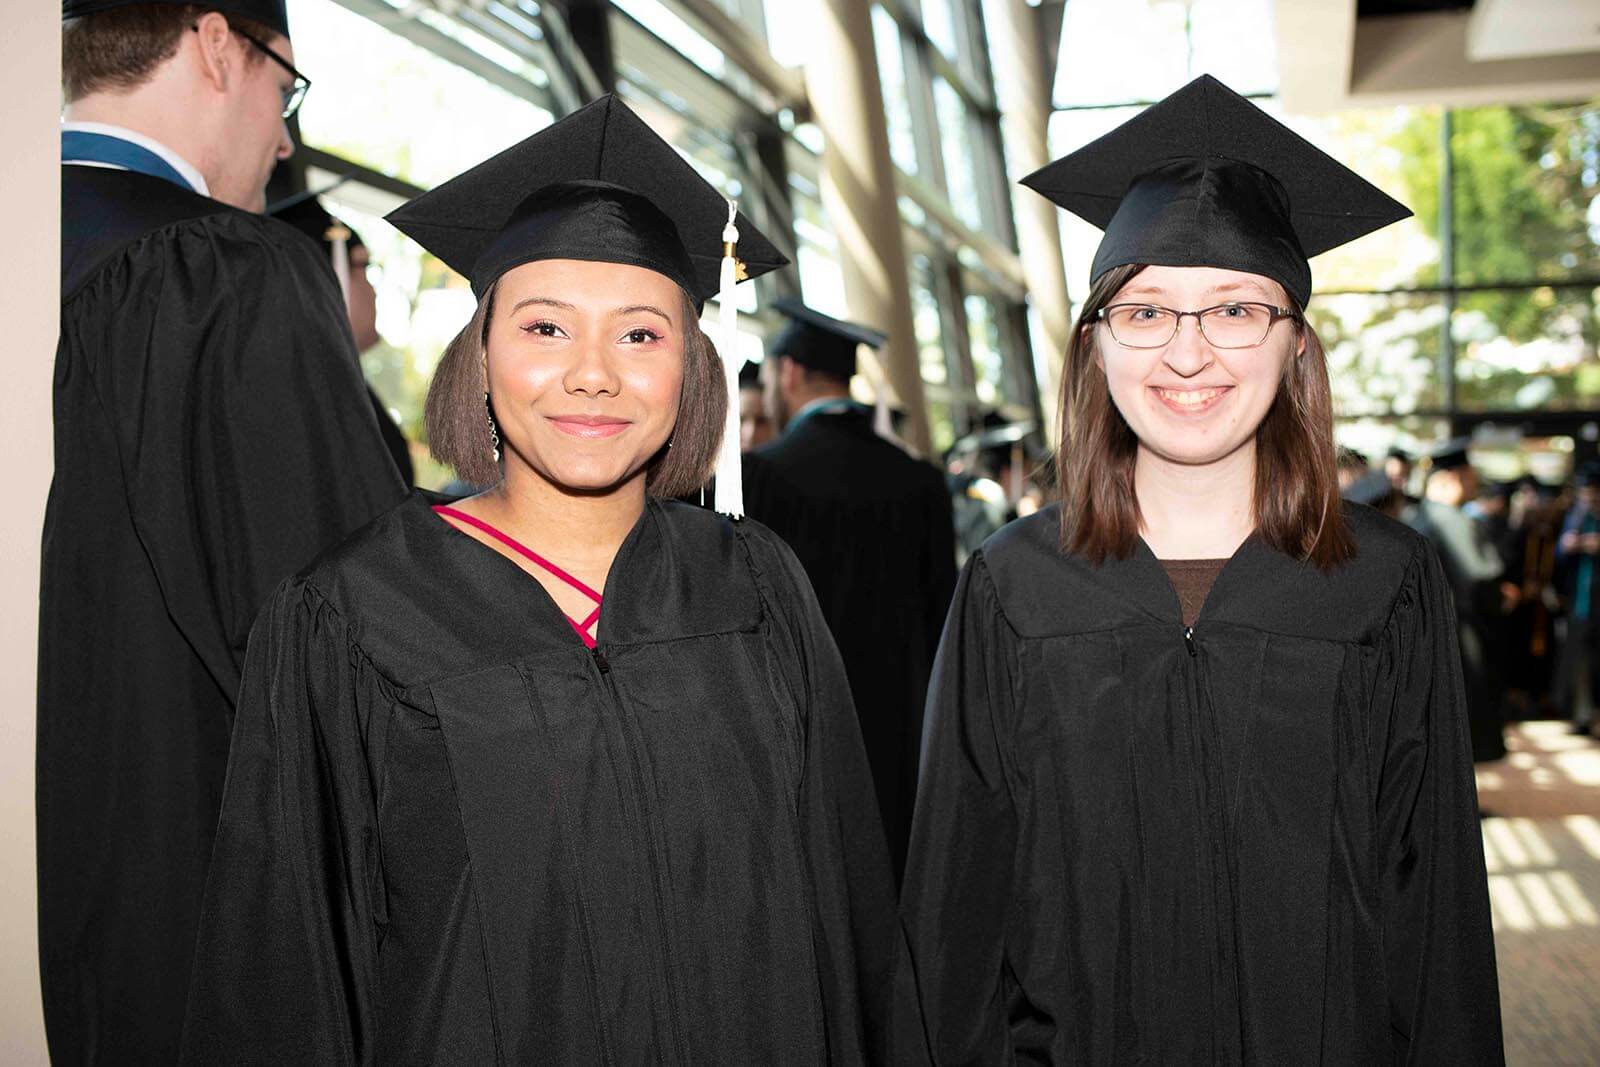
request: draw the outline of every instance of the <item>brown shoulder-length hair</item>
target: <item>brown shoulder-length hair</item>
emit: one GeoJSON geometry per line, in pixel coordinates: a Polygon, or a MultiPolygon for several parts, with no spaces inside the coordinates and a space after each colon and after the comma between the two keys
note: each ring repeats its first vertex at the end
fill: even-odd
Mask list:
{"type": "MultiPolygon", "coordinates": [[[[1256,535],[1270,547],[1326,570],[1355,558],[1356,546],[1343,518],[1337,478],[1330,385],[1323,346],[1292,297],[1288,298],[1297,314],[1294,324],[1304,341],[1304,352],[1287,360],[1276,396],[1257,431],[1254,503],[1256,535]]],[[[1097,315],[1145,265],[1135,264],[1112,269],[1093,285],[1071,335],[1062,375],[1060,443],[1057,468],[1061,497],[1061,546],[1097,563],[1130,555],[1137,541],[1142,521],[1133,478],[1138,439],[1113,403],[1097,349],[1097,315]]]]}
{"type": "MultiPolygon", "coordinates": [[[[495,461],[484,399],[484,364],[496,286],[490,286],[467,326],[449,343],[432,379],[425,406],[425,425],[431,454],[440,462],[453,468],[463,481],[480,488],[497,483],[502,475],[495,461]]],[[[684,366],[676,423],[668,443],[647,463],[647,492],[662,498],[680,498],[707,484],[720,447],[728,401],[724,374],[716,347],[700,328],[697,304],[682,290],[684,366]]]]}

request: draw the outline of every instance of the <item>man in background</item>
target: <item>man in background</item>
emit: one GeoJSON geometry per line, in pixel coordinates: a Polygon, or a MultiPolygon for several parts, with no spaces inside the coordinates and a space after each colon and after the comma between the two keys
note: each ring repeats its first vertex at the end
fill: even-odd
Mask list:
{"type": "Polygon", "coordinates": [[[773,439],[776,433],[773,420],[767,409],[764,387],[761,380],[759,364],[746,360],[741,367],[739,377],[740,425],[741,451],[748,453],[765,445],[773,439]]]}
{"type": "Polygon", "coordinates": [[[1600,703],[1600,467],[1590,464],[1576,472],[1576,499],[1564,518],[1556,549],[1556,577],[1566,611],[1565,632],[1557,662],[1552,698],[1558,711],[1569,720],[1572,734],[1589,735],[1600,703]]]}
{"type": "Polygon", "coordinates": [[[309,84],[295,70],[283,0],[219,0],[207,6],[122,0],[65,0],[63,33],[62,306],[54,385],[55,469],[45,521],[42,561],[37,765],[41,975],[50,1055],[58,1065],[171,1063],[177,1057],[197,920],[223,784],[237,687],[252,620],[278,583],[404,495],[365,394],[338,288],[314,247],[282,223],[261,217],[268,174],[293,149],[285,123],[309,84]]]}
{"type": "Polygon", "coordinates": [[[795,301],[778,301],[777,307],[789,320],[763,364],[769,409],[781,435],[746,459],[746,504],[749,515],[769,526],[789,543],[807,572],[845,663],[898,879],[903,866],[915,796],[924,703],[931,667],[955,582],[954,534],[950,502],[941,473],[877,434],[872,409],[849,398],[859,345],[880,346],[883,334],[820,314],[795,301]]]}
{"type": "MultiPolygon", "coordinates": [[[[271,210],[272,216],[295,227],[315,242],[326,258],[342,293],[354,345],[358,354],[364,355],[383,342],[376,323],[376,292],[369,278],[370,251],[358,233],[330,214],[314,197],[307,194],[278,209],[271,210]]],[[[415,482],[415,473],[408,440],[373,386],[368,382],[367,392],[381,433],[403,483],[409,486],[415,482]]]]}
{"type": "Polygon", "coordinates": [[[1502,758],[1506,753],[1503,730],[1504,677],[1493,648],[1498,621],[1514,609],[1521,590],[1505,581],[1505,566],[1488,532],[1464,509],[1478,494],[1479,479],[1468,458],[1468,439],[1457,438],[1438,445],[1422,460],[1426,468],[1422,499],[1405,513],[1405,521],[1433,542],[1454,598],[1474,760],[1481,763],[1502,758]]]}

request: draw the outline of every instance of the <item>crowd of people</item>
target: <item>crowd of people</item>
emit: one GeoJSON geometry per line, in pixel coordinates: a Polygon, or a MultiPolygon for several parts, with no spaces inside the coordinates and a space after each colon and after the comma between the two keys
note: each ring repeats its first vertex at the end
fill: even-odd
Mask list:
{"type": "Polygon", "coordinates": [[[1435,545],[1450,581],[1461,632],[1461,654],[1472,694],[1474,757],[1482,763],[1505,755],[1503,725],[1526,719],[1565,719],[1575,735],[1591,735],[1600,701],[1600,643],[1591,622],[1600,528],[1600,462],[1579,462],[1566,482],[1550,485],[1528,474],[1510,482],[1483,480],[1469,460],[1470,439],[1456,438],[1412,451],[1394,447],[1376,463],[1352,449],[1340,450],[1339,479],[1346,497],[1376,508],[1423,533],[1435,545]]]}
{"type": "MultiPolygon", "coordinates": [[[[426,447],[459,478],[459,494],[416,491],[356,358],[372,331],[354,234],[316,208],[287,219],[264,216],[266,176],[293,148],[285,123],[304,96],[283,0],[64,0],[61,332],[55,374],[56,467],[44,532],[40,643],[38,786],[41,977],[52,1060],[64,1063],[1503,1063],[1495,958],[1472,768],[1497,626],[1536,604],[1493,543],[1532,528],[1479,496],[1461,450],[1435,453],[1417,499],[1391,483],[1365,507],[1340,501],[1372,484],[1336,455],[1327,365],[1310,322],[1311,257],[1405,217],[1405,208],[1214,79],[1204,76],[1023,183],[1105,231],[1061,375],[1059,446],[1045,457],[1034,425],[986,425],[936,467],[906,453],[887,413],[850,398],[858,353],[884,335],[793,302],[755,377],[733,373],[700,323],[715,296],[722,337],[736,336],[737,285],[788,267],[778,248],[621,100],[607,94],[405,204],[388,221],[470,284],[476,311],[441,356],[426,400],[426,447]]],[[[1586,643],[1600,535],[1589,484],[1551,549],[1573,571],[1566,646],[1586,643]]]]}

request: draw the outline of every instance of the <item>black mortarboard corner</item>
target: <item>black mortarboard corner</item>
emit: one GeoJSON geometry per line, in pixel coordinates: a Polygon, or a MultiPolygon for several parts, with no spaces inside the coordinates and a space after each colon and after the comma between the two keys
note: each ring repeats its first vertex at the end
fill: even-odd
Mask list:
{"type": "MultiPolygon", "coordinates": [[[[498,277],[513,267],[536,260],[567,259],[628,264],[655,270],[677,282],[701,303],[718,292],[728,201],[642,119],[609,94],[391,212],[387,219],[468,280],[480,298],[498,277]]],[[[750,279],[787,264],[788,260],[741,214],[737,215],[738,256],[750,279]]]]}
{"type": "Polygon", "coordinates": [[[1346,500],[1380,509],[1397,492],[1387,477],[1380,471],[1371,471],[1359,478],[1340,494],[1346,500]]]}
{"type": "Polygon", "coordinates": [[[1468,451],[1470,444],[1470,437],[1457,437],[1442,442],[1429,449],[1425,457],[1429,471],[1460,469],[1470,466],[1468,451]]]}
{"type": "Polygon", "coordinates": [[[1259,274],[1280,282],[1302,307],[1310,298],[1312,283],[1308,259],[1411,215],[1409,210],[1209,75],[1199,78],[1098,139],[1022,179],[1022,183],[1106,232],[1091,264],[1093,281],[1121,265],[1211,266],[1259,274]]]}
{"type": "Polygon", "coordinates": [[[760,365],[747,359],[741,366],[739,373],[739,385],[741,389],[761,388],[760,365]]]}
{"type": "MultiPolygon", "coordinates": [[[[238,15],[266,26],[287,37],[290,35],[285,0],[206,0],[198,5],[209,10],[216,10],[225,15],[238,15]]],[[[173,6],[184,6],[186,0],[63,0],[63,19],[72,19],[118,9],[154,3],[169,3],[173,6]]]]}
{"type": "Polygon", "coordinates": [[[771,353],[789,358],[802,365],[846,379],[856,373],[857,347],[864,344],[874,349],[880,348],[888,338],[883,333],[864,326],[836,319],[816,311],[791,298],[779,298],[772,306],[789,320],[768,347],[771,353]]]}
{"type": "Polygon", "coordinates": [[[738,330],[734,285],[787,264],[789,260],[657,133],[613,95],[607,95],[391,212],[386,219],[467,279],[480,300],[507,270],[533,261],[560,259],[632,265],[656,271],[682,286],[698,305],[720,292],[718,338],[727,350],[722,357],[729,405],[716,472],[715,509],[736,518],[743,515],[738,423],[738,373],[732,357],[738,330]]]}
{"type": "Polygon", "coordinates": [[[331,249],[341,240],[350,248],[365,247],[361,237],[340,220],[330,214],[313,195],[291,201],[281,208],[269,208],[267,214],[291,225],[315,241],[331,249]]]}

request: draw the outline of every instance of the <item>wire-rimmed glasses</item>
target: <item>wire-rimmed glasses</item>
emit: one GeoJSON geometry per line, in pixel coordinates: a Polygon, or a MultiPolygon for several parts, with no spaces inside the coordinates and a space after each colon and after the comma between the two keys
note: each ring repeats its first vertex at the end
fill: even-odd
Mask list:
{"type": "Polygon", "coordinates": [[[1194,311],[1180,311],[1153,304],[1121,303],[1110,305],[1100,310],[1096,317],[1107,325],[1115,341],[1126,348],[1149,349],[1164,347],[1174,339],[1183,318],[1193,316],[1196,320],[1203,338],[1215,348],[1238,349],[1257,347],[1265,341],[1273,325],[1280,319],[1297,319],[1299,315],[1291,309],[1260,302],[1227,302],[1194,311]]]}

